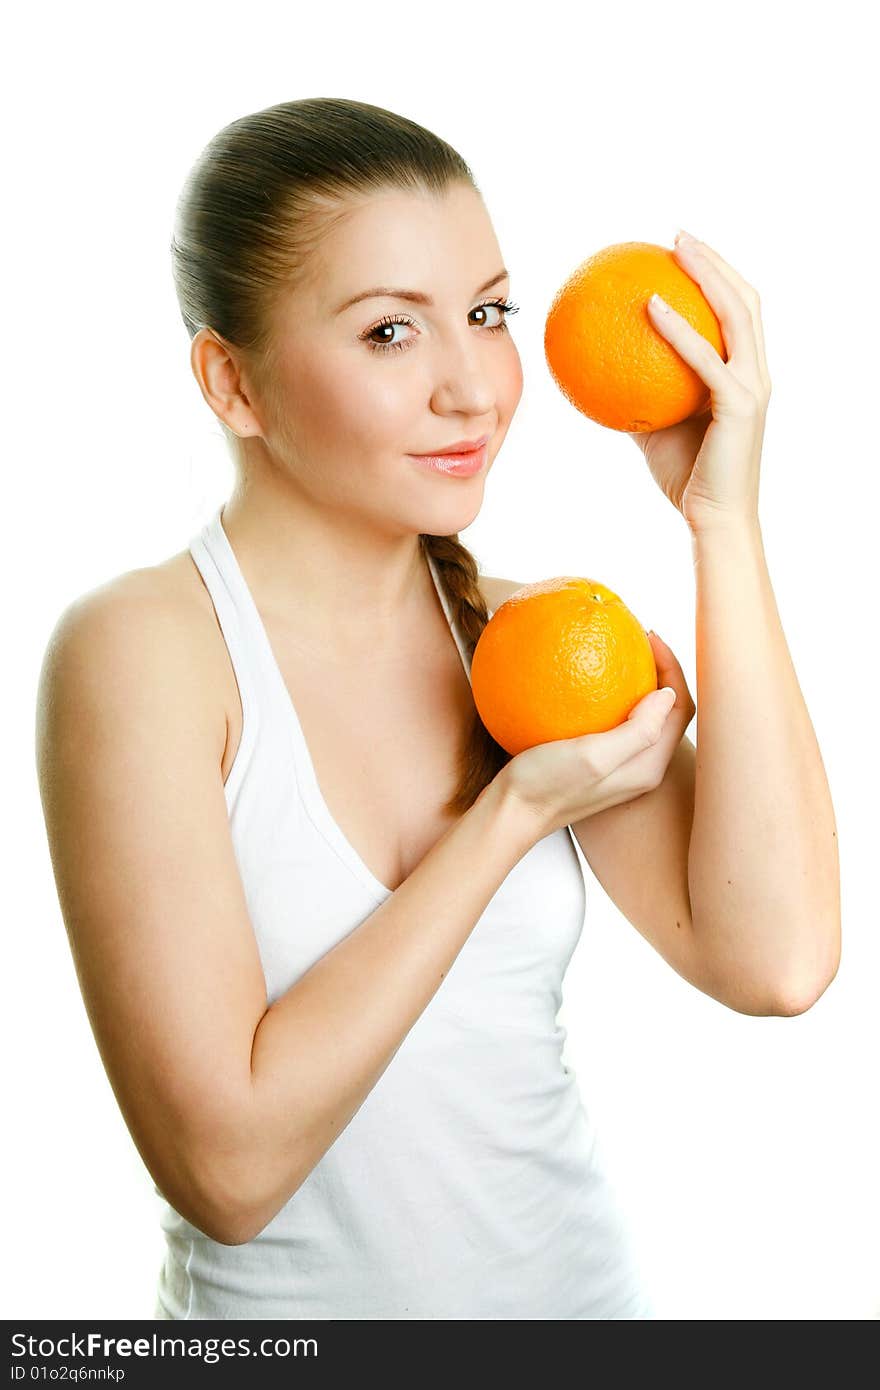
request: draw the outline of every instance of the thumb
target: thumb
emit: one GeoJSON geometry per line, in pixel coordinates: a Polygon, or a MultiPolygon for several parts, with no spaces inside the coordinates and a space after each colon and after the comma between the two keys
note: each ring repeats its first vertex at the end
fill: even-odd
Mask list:
{"type": "Polygon", "coordinates": [[[652,719],[657,718],[664,719],[676,702],[676,692],[673,687],[667,686],[650,692],[636,704],[627,716],[628,721],[646,714],[652,719]]]}
{"type": "Polygon", "coordinates": [[[662,735],[668,713],[675,702],[676,692],[670,687],[665,687],[660,690],[651,691],[636,704],[622,723],[615,728],[602,734],[585,736],[592,741],[601,740],[603,757],[608,759],[610,769],[618,767],[649,746],[657,743],[662,735]]]}

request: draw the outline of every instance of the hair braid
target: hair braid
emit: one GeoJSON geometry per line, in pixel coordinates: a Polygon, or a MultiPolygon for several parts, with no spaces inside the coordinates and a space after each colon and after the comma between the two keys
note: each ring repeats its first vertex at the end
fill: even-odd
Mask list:
{"type": "MultiPolygon", "coordinates": [[[[478,582],[479,570],[475,558],[457,536],[434,536],[422,534],[419,541],[433,560],[450,601],[452,611],[470,661],[477,642],[488,620],[488,609],[478,582]]],[[[512,756],[490,734],[474,706],[472,723],[461,754],[460,784],[443,809],[451,814],[461,814],[473,805],[480,793],[512,756]]]]}

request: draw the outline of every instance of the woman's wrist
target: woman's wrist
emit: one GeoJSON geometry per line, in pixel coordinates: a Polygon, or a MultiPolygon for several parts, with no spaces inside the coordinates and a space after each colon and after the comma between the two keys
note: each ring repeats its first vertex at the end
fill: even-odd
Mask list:
{"type": "Polygon", "coordinates": [[[547,834],[549,829],[535,807],[523,799],[517,791],[509,772],[509,765],[505,765],[482,791],[474,806],[484,800],[492,822],[493,834],[508,838],[516,846],[522,846],[523,853],[547,834]]]}

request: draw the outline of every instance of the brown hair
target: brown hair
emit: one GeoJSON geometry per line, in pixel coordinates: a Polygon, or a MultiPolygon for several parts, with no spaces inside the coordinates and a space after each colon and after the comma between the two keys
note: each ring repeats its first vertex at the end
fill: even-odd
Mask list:
{"type": "MultiPolygon", "coordinates": [[[[271,392],[275,345],[273,313],[281,293],[309,274],[310,252],[325,231],[345,214],[353,199],[390,188],[441,193],[461,181],[480,191],[467,164],[451,146],[422,126],[385,108],[352,100],[324,97],[281,103],[235,120],[213,137],[191,169],[178,200],[171,246],[173,277],[180,310],[191,340],[202,327],[210,327],[238,351],[256,380],[271,392]]],[[[479,586],[477,561],[457,536],[419,535],[420,546],[435,562],[469,657],[489,617],[479,586]]],[[[512,756],[492,738],[474,707],[473,722],[460,756],[458,787],[444,808],[450,814],[463,814],[512,756]]],[[[238,437],[220,420],[229,449],[238,463],[238,437]]]]}

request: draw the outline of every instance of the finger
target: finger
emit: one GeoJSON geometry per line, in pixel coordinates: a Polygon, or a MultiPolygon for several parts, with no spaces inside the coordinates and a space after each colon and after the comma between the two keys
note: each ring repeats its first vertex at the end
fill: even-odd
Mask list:
{"type": "Polygon", "coordinates": [[[712,345],[689,321],[685,316],[661,300],[653,297],[648,300],[647,310],[650,321],[710,389],[716,399],[726,401],[733,395],[732,386],[734,381],[725,363],[712,345]]]}
{"type": "Polygon", "coordinates": [[[695,706],[689,689],[683,669],[674,652],[656,632],[651,631],[648,635],[651,643],[658,675],[658,687],[673,687],[677,695],[677,703],[680,708],[689,705],[695,710],[695,706]]]}
{"type": "Polygon", "coordinates": [[[658,688],[667,685],[673,685],[677,682],[684,684],[684,675],[681,665],[672,649],[667,644],[655,631],[651,630],[648,635],[652,648],[658,675],[658,688]]]}
{"type": "Polygon", "coordinates": [[[681,230],[676,235],[674,250],[690,245],[697,247],[701,252],[731,283],[746,303],[754,299],[757,303],[758,297],[756,289],[748,282],[710,245],[681,230]]]}
{"type": "MultiPolygon", "coordinates": [[[[698,250],[701,256],[712,265],[724,276],[747,306],[750,314],[759,367],[765,385],[769,390],[770,380],[767,364],[759,295],[757,290],[747,281],[706,242],[693,238],[692,243],[698,250]]],[[[678,241],[678,237],[690,235],[679,231],[673,251],[678,256],[680,249],[683,253],[679,258],[684,269],[688,269],[687,263],[684,257],[688,243],[678,241]]]]}
{"type": "Polygon", "coordinates": [[[652,780],[659,768],[664,774],[669,762],[683,738],[689,722],[686,711],[681,711],[678,700],[664,722],[661,735],[657,743],[642,749],[618,768],[617,773],[625,773],[628,779],[635,785],[644,785],[652,780]]]}
{"type": "Polygon", "coordinates": [[[703,251],[699,242],[678,244],[672,252],[683,269],[699,286],[720,321],[727,353],[727,362],[740,372],[751,363],[757,368],[754,327],[748,304],[737,288],[703,251]]]}
{"type": "Polygon", "coordinates": [[[591,764],[602,778],[643,750],[656,744],[662,736],[668,715],[678,697],[675,690],[650,691],[630,712],[626,719],[615,728],[602,733],[582,736],[584,743],[588,742],[591,764]]]}

